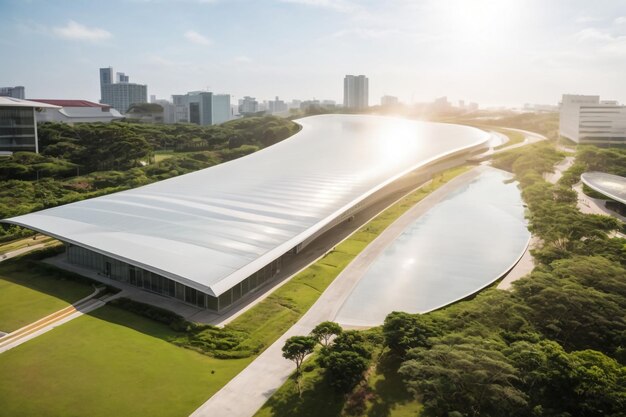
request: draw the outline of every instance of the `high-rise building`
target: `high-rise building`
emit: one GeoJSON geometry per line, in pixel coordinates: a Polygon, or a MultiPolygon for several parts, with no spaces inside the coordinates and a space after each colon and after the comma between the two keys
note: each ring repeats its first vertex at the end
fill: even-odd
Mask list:
{"type": "Polygon", "coordinates": [[[615,101],[601,101],[599,96],[579,95],[564,94],[560,106],[560,114],[559,131],[560,135],[578,143],[601,144],[626,144],[626,106],[620,105],[615,101]]]}
{"type": "Polygon", "coordinates": [[[253,97],[245,96],[244,98],[239,100],[239,114],[243,114],[242,115],[255,113],[259,111],[259,104],[257,100],[253,97]]]}
{"type": "Polygon", "coordinates": [[[122,72],[118,72],[117,74],[116,72],[116,78],[118,83],[128,83],[129,81],[129,76],[122,72]]]}
{"type": "Polygon", "coordinates": [[[387,95],[386,95],[381,98],[381,105],[384,106],[397,106],[399,103],[398,97],[387,95]]]}
{"type": "Polygon", "coordinates": [[[105,95],[104,90],[106,85],[113,84],[114,82],[113,72],[113,68],[112,67],[109,67],[105,68],[100,68],[99,73],[100,71],[100,81],[101,95],[101,99],[103,99],[105,95]]]}
{"type": "Polygon", "coordinates": [[[17,86],[13,87],[0,87],[0,96],[16,98],[21,99],[25,99],[25,87],[21,86],[17,86]]]}
{"type": "Polygon", "coordinates": [[[275,99],[268,102],[268,110],[270,114],[285,112],[288,110],[287,105],[282,99],[281,101],[277,95],[275,99]]]}
{"type": "Polygon", "coordinates": [[[214,94],[210,92],[195,91],[197,92],[190,92],[185,95],[172,95],[175,108],[174,122],[184,122],[193,123],[201,125],[213,125],[223,123],[231,119],[230,95],[226,94],[214,94]]]}
{"type": "Polygon", "coordinates": [[[132,104],[143,103],[147,103],[147,85],[136,84],[129,82],[129,77],[123,73],[117,73],[115,83],[113,75],[113,67],[100,68],[100,76],[101,98],[100,103],[110,105],[121,113],[125,113],[132,104]]]}
{"type": "Polygon", "coordinates": [[[369,85],[368,78],[363,75],[346,75],[344,79],[344,108],[359,110],[365,109],[369,106],[368,102],[369,98],[369,85]]]}

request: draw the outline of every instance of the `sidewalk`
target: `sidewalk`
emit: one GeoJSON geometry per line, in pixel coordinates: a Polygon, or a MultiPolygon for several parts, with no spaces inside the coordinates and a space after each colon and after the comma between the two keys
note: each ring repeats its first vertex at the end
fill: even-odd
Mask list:
{"type": "Polygon", "coordinates": [[[21,328],[15,331],[0,337],[0,354],[51,330],[71,320],[96,309],[104,305],[110,299],[119,296],[119,294],[103,300],[93,298],[101,291],[101,288],[96,288],[94,292],[86,297],[67,307],[49,315],[35,322],[21,328]]]}
{"type": "Polygon", "coordinates": [[[42,244],[38,244],[26,247],[9,252],[0,255],[0,262],[10,259],[37,249],[43,248],[45,245],[43,242],[42,244]]]}

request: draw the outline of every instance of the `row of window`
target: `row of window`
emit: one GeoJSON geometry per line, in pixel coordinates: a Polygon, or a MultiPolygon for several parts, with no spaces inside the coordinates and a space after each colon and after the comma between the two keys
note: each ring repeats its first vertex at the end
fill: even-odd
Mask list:
{"type": "Polygon", "coordinates": [[[127,283],[136,287],[174,298],[199,307],[217,310],[227,307],[249,292],[263,285],[274,277],[279,272],[282,259],[280,258],[267,265],[217,298],[157,274],[112,258],[108,257],[78,246],[67,244],[67,258],[70,263],[81,265],[97,270],[103,275],[114,280],[127,283]]]}

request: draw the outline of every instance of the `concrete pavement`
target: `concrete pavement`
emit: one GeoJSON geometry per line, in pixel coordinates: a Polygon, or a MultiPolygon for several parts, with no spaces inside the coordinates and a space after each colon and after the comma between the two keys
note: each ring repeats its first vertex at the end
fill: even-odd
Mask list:
{"type": "Polygon", "coordinates": [[[5,253],[0,255],[0,262],[10,259],[37,249],[43,248],[45,245],[43,242],[42,244],[38,244],[26,247],[5,253]]]}
{"type": "MultiPolygon", "coordinates": [[[[21,328],[15,331],[0,337],[0,354],[32,339],[46,332],[71,320],[96,309],[106,304],[107,300],[93,299],[102,289],[96,288],[93,293],[86,297],[67,307],[49,315],[35,322],[21,328]]],[[[119,296],[119,293],[112,297],[119,296]]]]}
{"type": "Polygon", "coordinates": [[[573,165],[575,160],[574,156],[568,156],[554,167],[554,172],[544,174],[544,179],[552,184],[556,184],[563,175],[563,173],[573,165]]]}

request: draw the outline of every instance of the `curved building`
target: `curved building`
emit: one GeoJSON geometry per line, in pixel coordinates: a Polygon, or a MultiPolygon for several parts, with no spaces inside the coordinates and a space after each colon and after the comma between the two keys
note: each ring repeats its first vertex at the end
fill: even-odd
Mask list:
{"type": "Polygon", "coordinates": [[[245,157],[202,170],[134,189],[41,211],[5,220],[57,238],[67,244],[68,261],[95,269],[102,275],[205,308],[220,310],[271,279],[280,268],[281,258],[288,253],[296,253],[313,239],[385,195],[392,186],[417,170],[426,175],[462,162],[471,153],[482,150],[489,139],[488,133],[471,127],[447,124],[419,122],[395,118],[358,115],[323,115],[301,119],[302,130],[289,139],[245,157]]]}
{"type": "Polygon", "coordinates": [[[623,216],[626,216],[626,178],[621,176],[606,173],[596,172],[590,172],[581,174],[581,182],[593,190],[605,196],[610,200],[605,203],[606,208],[616,212],[623,216]]]}

